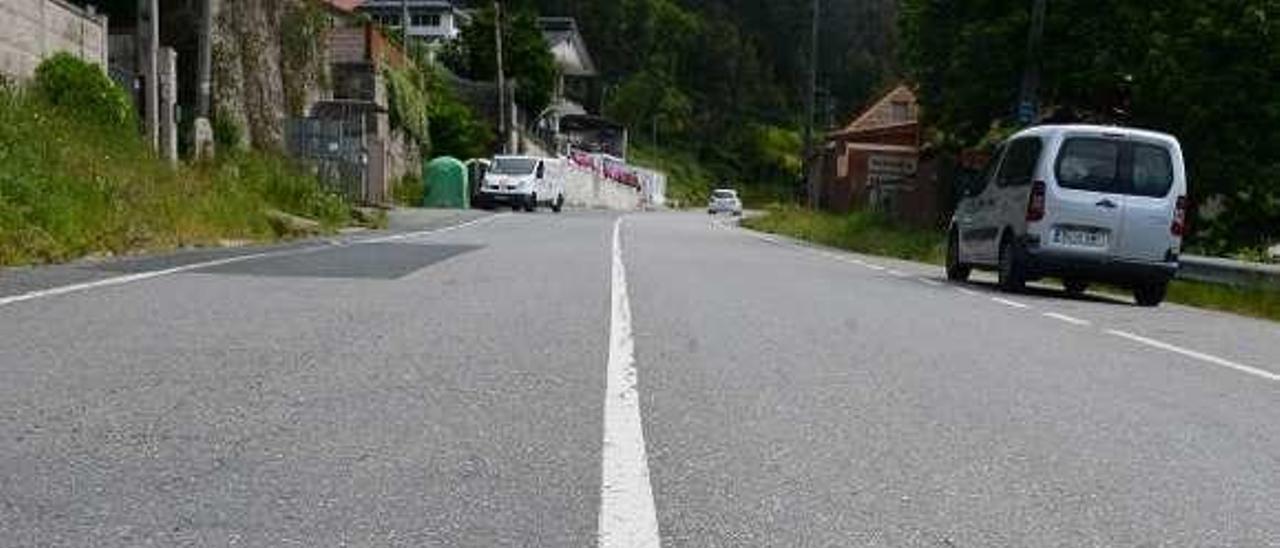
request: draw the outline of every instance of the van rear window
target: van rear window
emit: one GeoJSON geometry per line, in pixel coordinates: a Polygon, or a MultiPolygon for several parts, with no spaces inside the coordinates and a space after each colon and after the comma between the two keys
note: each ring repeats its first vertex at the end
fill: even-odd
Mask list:
{"type": "Polygon", "coordinates": [[[1096,138],[1073,138],[1067,140],[1060,151],[1055,174],[1059,185],[1066,188],[1103,192],[1121,192],[1120,167],[1121,141],[1096,138]]]}
{"type": "Polygon", "coordinates": [[[1133,150],[1132,187],[1132,193],[1139,196],[1158,197],[1163,197],[1167,195],[1173,183],[1173,168],[1169,151],[1163,147],[1145,144],[1135,144],[1133,150]]]}
{"type": "Polygon", "coordinates": [[[1060,187],[1080,190],[1153,197],[1165,197],[1172,186],[1174,176],[1171,156],[1166,148],[1156,145],[1098,138],[1070,138],[1063,145],[1058,157],[1055,173],[1060,187]]]}

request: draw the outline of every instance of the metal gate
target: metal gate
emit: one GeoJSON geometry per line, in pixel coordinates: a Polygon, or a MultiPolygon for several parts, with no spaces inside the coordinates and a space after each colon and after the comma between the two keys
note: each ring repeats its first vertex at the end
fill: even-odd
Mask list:
{"type": "Polygon", "coordinates": [[[311,168],[320,180],[326,190],[343,196],[354,204],[369,201],[367,167],[369,156],[368,142],[365,119],[361,118],[349,119],[294,118],[286,122],[286,139],[289,154],[311,168]]]}

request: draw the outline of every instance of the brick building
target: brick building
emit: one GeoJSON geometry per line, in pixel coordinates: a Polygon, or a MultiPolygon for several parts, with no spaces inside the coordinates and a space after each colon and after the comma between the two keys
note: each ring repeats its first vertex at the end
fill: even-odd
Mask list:
{"type": "Polygon", "coordinates": [[[840,212],[869,208],[880,210],[900,219],[921,225],[933,223],[939,213],[939,199],[934,171],[929,165],[921,167],[921,130],[918,117],[919,107],[914,93],[906,85],[900,85],[886,94],[844,128],[830,133],[826,136],[821,204],[824,209],[840,212]]]}

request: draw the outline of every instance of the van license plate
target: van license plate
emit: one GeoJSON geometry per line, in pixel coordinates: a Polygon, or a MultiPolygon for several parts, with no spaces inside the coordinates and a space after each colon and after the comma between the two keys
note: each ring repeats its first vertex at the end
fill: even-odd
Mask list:
{"type": "Polygon", "coordinates": [[[1054,230],[1053,235],[1053,241],[1058,244],[1072,246],[1103,248],[1107,247],[1107,233],[1099,230],[1064,229],[1059,228],[1054,230]]]}

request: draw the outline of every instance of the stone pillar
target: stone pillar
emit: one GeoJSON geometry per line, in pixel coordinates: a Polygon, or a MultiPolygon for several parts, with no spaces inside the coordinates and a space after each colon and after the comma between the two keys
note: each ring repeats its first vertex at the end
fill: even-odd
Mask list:
{"type": "Polygon", "coordinates": [[[159,156],[171,162],[176,162],[178,158],[178,135],[177,110],[178,92],[177,53],[173,48],[165,47],[160,50],[158,75],[159,79],[159,135],[160,143],[159,156]]]}

